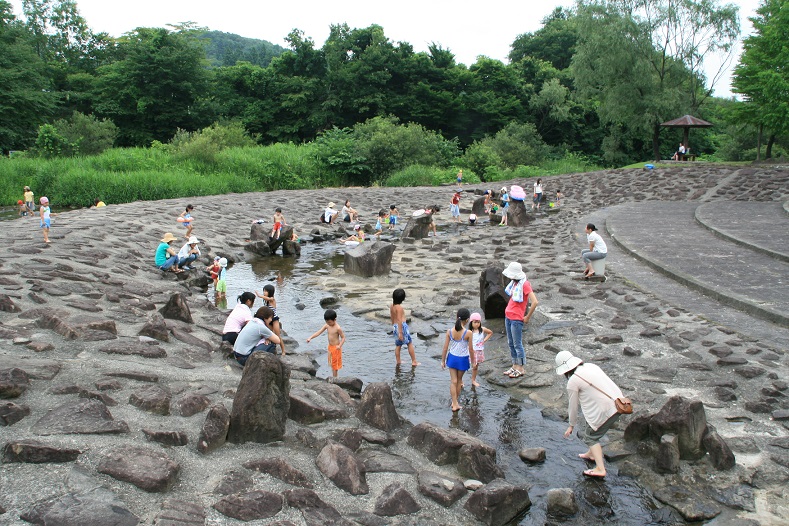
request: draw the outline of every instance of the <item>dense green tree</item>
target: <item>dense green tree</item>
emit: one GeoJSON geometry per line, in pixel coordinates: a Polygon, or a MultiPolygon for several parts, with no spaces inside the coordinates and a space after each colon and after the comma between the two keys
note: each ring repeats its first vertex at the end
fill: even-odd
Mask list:
{"type": "Polygon", "coordinates": [[[754,33],[745,39],[743,52],[736,67],[733,82],[734,91],[743,95],[746,103],[736,113],[738,118],[759,127],[759,139],[757,147],[757,159],[761,152],[762,131],[766,129],[769,137],[766,157],[771,158],[771,147],[777,136],[789,133],[789,46],[789,3],[782,0],[763,0],[754,17],[750,18],[754,28],[754,33]]]}
{"type": "Polygon", "coordinates": [[[140,28],[119,38],[116,51],[118,60],[98,69],[95,108],[99,115],[110,119],[120,127],[119,144],[126,146],[148,146],[154,140],[165,142],[170,139],[179,128],[192,132],[213,120],[201,98],[207,86],[208,76],[204,63],[204,51],[201,43],[192,31],[171,31],[161,28],[140,28]]]}
{"type": "Polygon", "coordinates": [[[509,57],[510,63],[516,63],[528,57],[546,61],[551,63],[553,67],[559,70],[563,70],[568,68],[575,50],[577,38],[577,30],[573,12],[562,7],[556,7],[553,12],[542,20],[543,27],[533,33],[525,33],[518,36],[511,46],[509,57]]]}
{"type": "Polygon", "coordinates": [[[272,59],[286,51],[283,47],[264,40],[243,37],[234,34],[217,31],[206,31],[199,36],[207,41],[206,54],[209,63],[215,66],[232,66],[240,62],[245,62],[262,67],[268,66],[272,59]]]}
{"type": "Polygon", "coordinates": [[[58,119],[53,125],[59,135],[65,138],[73,147],[73,154],[86,155],[96,155],[112,147],[118,134],[118,128],[110,121],[106,119],[100,120],[92,115],[85,115],[75,111],[68,119],[58,119]]]}
{"type": "Polygon", "coordinates": [[[51,84],[46,75],[46,68],[44,63],[35,52],[28,33],[12,13],[10,3],[5,0],[0,0],[0,78],[0,150],[5,155],[11,150],[27,148],[35,139],[38,128],[50,116],[54,113],[56,100],[50,90],[51,84]]]}
{"type": "Polygon", "coordinates": [[[651,140],[654,159],[660,156],[660,123],[686,113],[695,113],[713,88],[714,80],[707,87],[702,71],[704,60],[714,54],[730,52],[739,32],[736,7],[729,5],[721,7],[709,0],[677,2],[673,0],[583,0],[579,3],[577,20],[579,38],[572,66],[580,98],[598,101],[597,109],[600,121],[612,131],[603,145],[608,161],[625,162],[628,150],[636,152],[638,144],[651,140]]]}

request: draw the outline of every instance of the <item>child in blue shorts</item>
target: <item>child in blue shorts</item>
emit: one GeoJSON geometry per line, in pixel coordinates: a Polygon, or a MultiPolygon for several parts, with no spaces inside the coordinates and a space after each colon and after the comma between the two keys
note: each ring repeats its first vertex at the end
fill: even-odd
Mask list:
{"type": "Polygon", "coordinates": [[[395,341],[395,356],[397,365],[401,365],[400,352],[402,346],[406,344],[412,363],[412,368],[421,364],[416,360],[413,342],[409,332],[402,304],[406,296],[404,289],[399,288],[394,290],[392,297],[393,302],[390,308],[390,315],[393,326],[393,334],[395,341]]]}

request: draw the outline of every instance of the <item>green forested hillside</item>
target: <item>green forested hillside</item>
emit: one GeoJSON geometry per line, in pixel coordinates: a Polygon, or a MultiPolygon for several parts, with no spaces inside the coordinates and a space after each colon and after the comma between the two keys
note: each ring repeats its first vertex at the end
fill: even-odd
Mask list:
{"type": "Polygon", "coordinates": [[[212,66],[231,66],[240,61],[245,61],[257,66],[267,67],[273,58],[282,54],[286,50],[282,46],[276,45],[265,40],[243,37],[235,34],[218,31],[207,31],[200,36],[207,41],[206,50],[206,57],[212,66]]]}

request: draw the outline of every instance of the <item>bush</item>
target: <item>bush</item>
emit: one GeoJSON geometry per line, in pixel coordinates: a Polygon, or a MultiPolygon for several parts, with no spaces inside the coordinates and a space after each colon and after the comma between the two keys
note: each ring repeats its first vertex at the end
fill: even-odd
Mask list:
{"type": "Polygon", "coordinates": [[[329,179],[352,185],[363,184],[370,182],[365,174],[369,173],[369,168],[366,163],[366,158],[359,154],[357,150],[357,144],[352,134],[352,130],[348,128],[340,129],[335,127],[322,133],[314,143],[316,155],[329,179]]]}
{"type": "Polygon", "coordinates": [[[66,157],[75,155],[78,150],[78,145],[73,143],[58,132],[57,128],[54,125],[46,124],[40,127],[33,151],[35,155],[48,159],[59,157],[66,157]]]}
{"type": "Polygon", "coordinates": [[[76,154],[83,155],[96,155],[111,148],[118,134],[118,127],[111,121],[107,119],[99,120],[93,115],[86,115],[75,111],[68,120],[62,119],[55,122],[55,127],[62,136],[76,146],[76,154]]]}
{"type": "MultiPolygon", "coordinates": [[[[437,186],[442,184],[453,183],[456,181],[456,175],[458,170],[455,168],[443,168],[432,166],[428,166],[415,164],[407,167],[394,173],[384,181],[384,186],[391,187],[437,186]]],[[[481,181],[472,171],[464,172],[463,179],[464,183],[474,184],[481,181]]]]}

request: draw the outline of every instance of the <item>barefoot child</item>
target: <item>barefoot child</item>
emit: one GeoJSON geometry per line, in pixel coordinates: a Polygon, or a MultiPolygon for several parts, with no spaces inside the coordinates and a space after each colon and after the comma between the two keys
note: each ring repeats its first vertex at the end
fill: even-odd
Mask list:
{"type": "Polygon", "coordinates": [[[27,208],[29,215],[32,216],[34,215],[34,210],[35,206],[34,201],[34,194],[29,186],[25,186],[23,195],[24,199],[24,203],[27,208]]]}
{"type": "Polygon", "coordinates": [[[226,277],[227,266],[228,262],[227,259],[223,257],[219,261],[220,270],[215,288],[216,295],[217,299],[225,299],[227,290],[226,277]]]}
{"type": "Polygon", "coordinates": [[[475,312],[471,314],[468,328],[472,334],[472,341],[475,361],[472,367],[472,385],[476,387],[480,385],[476,380],[478,372],[478,366],[485,360],[484,351],[484,344],[492,337],[493,331],[482,326],[481,321],[481,315],[475,312]]]}
{"type": "Polygon", "coordinates": [[[442,369],[450,368],[450,392],[452,403],[452,411],[455,412],[461,409],[458,398],[462,385],[462,378],[466,370],[476,365],[472,344],[472,333],[464,327],[470,316],[469,310],[461,307],[458,311],[454,327],[448,330],[442,352],[442,369]]]}
{"type": "Polygon", "coordinates": [[[409,332],[402,303],[406,296],[404,289],[400,288],[394,290],[392,297],[393,303],[390,309],[390,315],[393,326],[393,333],[395,341],[395,356],[397,365],[401,364],[400,352],[403,345],[406,345],[412,362],[412,366],[417,366],[421,364],[416,360],[413,342],[409,332]]]}
{"type": "Polygon", "coordinates": [[[220,256],[214,256],[213,264],[205,269],[208,271],[213,282],[214,288],[216,289],[218,278],[221,268],[219,264],[220,256]]]}
{"type": "Polygon", "coordinates": [[[389,208],[390,208],[389,217],[389,230],[394,230],[399,218],[399,211],[396,206],[397,205],[392,204],[389,208]]]}
{"type": "Polygon", "coordinates": [[[193,229],[191,212],[194,210],[194,206],[190,204],[186,206],[185,211],[180,214],[179,220],[183,225],[186,229],[185,237],[188,238],[191,234],[193,229]]]}
{"type": "Polygon", "coordinates": [[[320,330],[316,332],[305,341],[309,342],[327,330],[328,342],[328,358],[329,364],[332,369],[333,377],[338,377],[338,370],[342,368],[342,347],[345,342],[345,337],[344,332],[336,321],[337,315],[333,309],[327,309],[324,314],[325,323],[320,330]]]}
{"type": "Polygon", "coordinates": [[[276,208],[275,213],[273,216],[273,225],[271,233],[269,238],[275,239],[279,239],[280,234],[282,226],[286,224],[284,216],[281,208],[276,208]]]}
{"type": "Polygon", "coordinates": [[[45,243],[50,243],[49,237],[49,233],[51,225],[51,216],[57,214],[52,214],[49,205],[49,201],[47,197],[44,196],[40,198],[40,226],[42,230],[45,243]]]}
{"type": "Polygon", "coordinates": [[[275,334],[281,339],[280,343],[281,353],[284,357],[285,353],[284,343],[281,338],[281,328],[282,328],[279,316],[276,313],[276,300],[274,299],[275,289],[274,285],[268,284],[263,287],[263,293],[261,294],[256,289],[255,294],[259,297],[263,299],[264,305],[270,307],[274,313],[274,316],[270,325],[275,334]]]}

